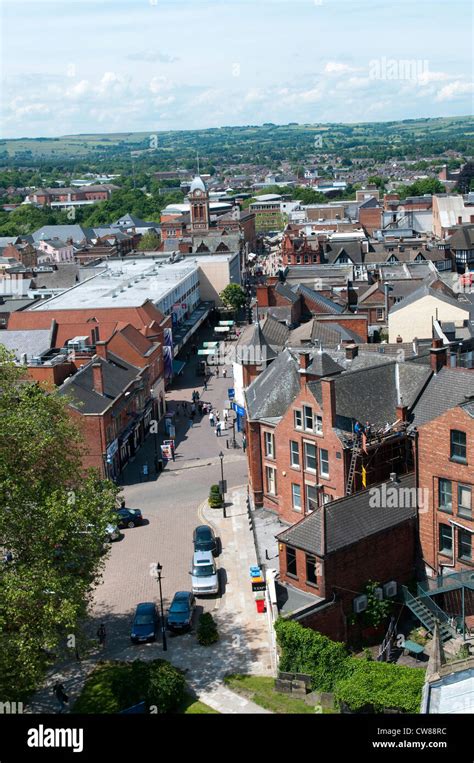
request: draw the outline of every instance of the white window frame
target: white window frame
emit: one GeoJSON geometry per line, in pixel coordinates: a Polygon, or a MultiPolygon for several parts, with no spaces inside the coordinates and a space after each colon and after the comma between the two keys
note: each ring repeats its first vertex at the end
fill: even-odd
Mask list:
{"type": "Polygon", "coordinates": [[[304,403],[303,408],[303,424],[305,432],[314,432],[314,415],[312,407],[304,403]],[[311,418],[311,426],[307,427],[307,419],[311,418]]]}
{"type": "Polygon", "coordinates": [[[302,512],[302,502],[301,485],[298,483],[291,483],[292,503],[292,509],[295,511],[302,512]],[[297,502],[295,502],[295,495],[297,498],[297,502]],[[295,492],[295,487],[297,489],[295,492]],[[299,503],[299,505],[296,504],[299,503]]]}
{"type": "Polygon", "coordinates": [[[290,466],[296,469],[300,469],[301,465],[300,451],[299,442],[295,440],[290,440],[290,466]],[[295,463],[294,458],[295,451],[294,453],[293,445],[296,445],[297,463],[295,463]]]}
{"type": "Polygon", "coordinates": [[[317,509],[319,502],[318,489],[315,484],[305,483],[305,504],[307,512],[311,512],[317,509]],[[308,489],[315,489],[315,498],[310,500],[308,493],[308,489]],[[312,509],[309,505],[312,500],[314,506],[312,509]]]}
{"type": "Polygon", "coordinates": [[[299,431],[303,430],[303,413],[301,409],[294,409],[294,429],[299,431]],[[298,415],[300,418],[301,422],[298,426],[297,422],[297,419],[298,415]]]}
{"type": "Polygon", "coordinates": [[[319,472],[321,477],[327,479],[329,478],[329,452],[327,449],[319,448],[319,472]],[[323,471],[323,462],[327,464],[327,471],[323,471]],[[327,458],[323,459],[323,453],[327,453],[327,458]]]}
{"type": "MultiPolygon", "coordinates": [[[[317,468],[317,447],[315,443],[310,441],[304,441],[304,466],[305,470],[311,473],[316,474],[317,468]],[[308,446],[314,447],[314,460],[315,464],[314,468],[308,465],[308,453],[307,455],[308,446]]],[[[313,456],[310,457],[313,458],[313,456]]]]}
{"type": "Polygon", "coordinates": [[[321,415],[315,414],[313,418],[314,418],[314,429],[315,433],[319,435],[323,435],[323,420],[321,415]]]}
{"type": "Polygon", "coordinates": [[[276,468],[272,466],[266,465],[265,468],[266,478],[266,482],[267,494],[274,496],[278,495],[277,494],[277,483],[276,468]]]}
{"type": "Polygon", "coordinates": [[[273,432],[264,431],[264,441],[265,457],[273,459],[275,458],[275,440],[273,432]]]}

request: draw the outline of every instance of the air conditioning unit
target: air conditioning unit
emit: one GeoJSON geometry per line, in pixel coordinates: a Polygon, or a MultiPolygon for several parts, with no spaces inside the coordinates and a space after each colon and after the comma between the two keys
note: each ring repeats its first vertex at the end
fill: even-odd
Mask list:
{"type": "Polygon", "coordinates": [[[392,598],[396,596],[398,591],[398,585],[396,581],[391,581],[383,585],[383,596],[386,598],[392,598]]]}
{"type": "Polygon", "coordinates": [[[382,588],[379,587],[374,589],[374,593],[375,597],[378,601],[382,601],[384,597],[384,594],[382,588]]]}
{"type": "Polygon", "coordinates": [[[353,603],[354,613],[358,614],[366,610],[368,602],[366,595],[361,595],[354,599],[353,603]]]}

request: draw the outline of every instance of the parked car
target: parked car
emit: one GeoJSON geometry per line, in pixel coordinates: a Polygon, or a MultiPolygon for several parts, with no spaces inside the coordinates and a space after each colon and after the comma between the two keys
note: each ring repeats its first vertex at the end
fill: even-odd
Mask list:
{"type": "Polygon", "coordinates": [[[117,518],[117,523],[119,528],[132,528],[143,523],[143,517],[141,511],[137,509],[120,508],[116,510],[117,518]]]}
{"type": "Polygon", "coordinates": [[[130,636],[132,643],[142,643],[156,640],[156,632],[158,625],[158,616],[155,604],[151,602],[145,602],[137,605],[130,636]]]}
{"type": "Polygon", "coordinates": [[[178,632],[182,632],[189,629],[191,626],[196,604],[194,595],[190,592],[186,592],[180,591],[175,594],[168,612],[167,623],[169,629],[178,632]]]}
{"type": "Polygon", "coordinates": [[[211,551],[199,551],[194,553],[192,561],[192,566],[190,571],[192,583],[192,592],[197,596],[202,595],[219,594],[219,582],[217,569],[214,560],[213,555],[211,551]]]}
{"type": "Polygon", "coordinates": [[[120,530],[119,530],[118,526],[111,523],[109,523],[106,528],[106,532],[105,539],[106,542],[112,542],[118,540],[121,536],[120,530]]]}
{"type": "Polygon", "coordinates": [[[209,525],[201,525],[196,527],[193,533],[193,537],[194,551],[211,551],[214,556],[217,555],[218,549],[217,539],[213,530],[209,525]]]}

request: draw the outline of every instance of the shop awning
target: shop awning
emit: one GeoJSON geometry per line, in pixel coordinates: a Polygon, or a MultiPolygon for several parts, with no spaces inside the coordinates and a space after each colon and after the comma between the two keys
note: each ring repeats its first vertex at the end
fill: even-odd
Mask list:
{"type": "Polygon", "coordinates": [[[177,375],[178,374],[183,370],[185,366],[185,362],[173,359],[173,374],[177,375]]]}

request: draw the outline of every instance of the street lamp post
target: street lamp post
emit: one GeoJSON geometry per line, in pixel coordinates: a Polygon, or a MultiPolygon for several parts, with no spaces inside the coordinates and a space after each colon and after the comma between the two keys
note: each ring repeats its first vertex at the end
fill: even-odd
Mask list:
{"type": "Polygon", "coordinates": [[[162,639],[163,651],[167,651],[166,630],[165,625],[163,605],[162,590],[161,578],[162,566],[160,563],[157,563],[157,573],[159,585],[160,600],[161,618],[161,625],[162,639]]]}
{"type": "Polygon", "coordinates": [[[223,517],[226,518],[225,496],[225,487],[224,480],[223,463],[224,455],[222,451],[219,454],[221,469],[221,486],[222,490],[223,510],[223,517]]]}

